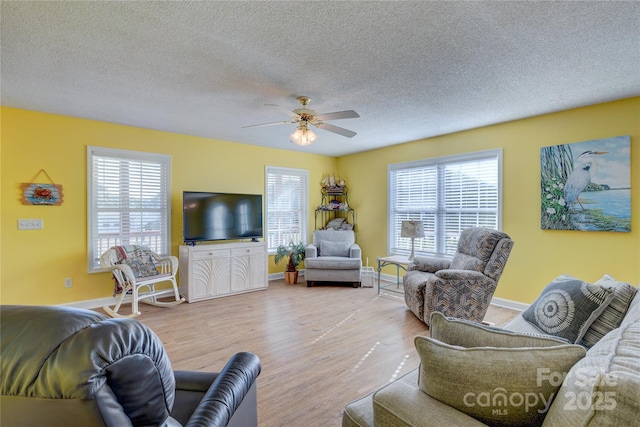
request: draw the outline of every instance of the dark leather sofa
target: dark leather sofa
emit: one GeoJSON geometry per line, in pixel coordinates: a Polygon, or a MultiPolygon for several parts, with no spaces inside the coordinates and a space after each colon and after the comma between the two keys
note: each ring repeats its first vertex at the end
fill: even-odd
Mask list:
{"type": "Polygon", "coordinates": [[[8,427],[31,426],[109,426],[116,427],[139,426],[240,426],[245,427],[257,425],[256,379],[261,369],[260,359],[255,355],[247,352],[235,354],[219,374],[190,371],[173,371],[161,341],[151,329],[134,319],[110,318],[94,311],[58,306],[0,306],[1,343],[0,352],[0,425],[8,427]]]}

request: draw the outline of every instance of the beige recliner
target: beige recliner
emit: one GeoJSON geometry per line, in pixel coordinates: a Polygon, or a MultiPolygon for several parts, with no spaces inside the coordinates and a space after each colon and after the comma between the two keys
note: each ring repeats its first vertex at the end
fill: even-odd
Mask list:
{"type": "Polygon", "coordinates": [[[361,271],[362,267],[361,248],[355,242],[355,234],[353,230],[329,230],[314,230],[312,243],[307,246],[305,252],[305,279],[308,286],[312,286],[317,282],[333,282],[350,283],[355,287],[361,286],[361,271]]]}

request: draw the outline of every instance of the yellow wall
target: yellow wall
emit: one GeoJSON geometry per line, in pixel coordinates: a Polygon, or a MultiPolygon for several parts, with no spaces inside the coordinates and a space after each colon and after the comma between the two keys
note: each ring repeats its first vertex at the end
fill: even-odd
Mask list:
{"type": "MultiPolygon", "coordinates": [[[[336,172],[348,182],[350,202],[357,211],[358,241],[363,249],[363,259],[374,265],[376,256],[386,255],[387,164],[503,147],[504,183],[503,228],[517,242],[495,295],[499,297],[529,304],[552,278],[565,272],[593,282],[606,273],[636,285],[640,280],[640,156],[636,154],[640,133],[640,97],[557,113],[394,146],[338,158],[266,148],[2,107],[0,196],[0,301],[4,304],[53,304],[102,298],[111,295],[111,284],[107,274],[86,274],[86,145],[172,154],[172,238],[174,255],[181,240],[181,194],[183,190],[211,190],[264,193],[264,165],[301,168],[310,170],[310,228],[314,225],[313,210],[320,202],[319,183],[324,173],[336,172]],[[632,212],[632,229],[631,233],[544,231],[539,226],[539,147],[631,134],[632,212]],[[29,182],[43,167],[57,184],[63,184],[64,202],[60,207],[20,205],[20,183],[29,182]],[[17,231],[18,218],[43,218],[44,231],[17,231]],[[63,287],[64,277],[74,278],[74,286],[68,290],[63,287]]],[[[283,272],[283,265],[274,266],[270,257],[269,273],[283,272]]]]}
{"type": "MultiPolygon", "coordinates": [[[[172,155],[172,253],[177,255],[182,236],[182,190],[190,190],[264,193],[265,165],[309,169],[310,179],[310,206],[320,205],[319,183],[324,173],[336,171],[336,158],[254,146],[67,117],[2,107],[1,232],[2,265],[0,287],[0,301],[4,304],[55,304],[103,298],[111,295],[112,287],[108,273],[87,274],[87,220],[86,149],[88,145],[168,154],[172,155]],[[45,169],[54,182],[63,186],[64,201],[61,206],[25,206],[20,203],[21,196],[20,183],[31,181],[40,169],[45,169]],[[44,230],[17,230],[17,220],[41,217],[44,221],[44,230]],[[63,288],[64,277],[73,277],[73,288],[63,288]]],[[[283,265],[274,266],[271,256],[269,270],[274,273],[283,271],[283,265]]],[[[313,212],[308,219],[313,228],[313,212]]],[[[38,182],[46,182],[46,178],[40,176],[38,182]]]]}
{"type": "Polygon", "coordinates": [[[363,249],[363,260],[367,257],[373,266],[376,256],[386,255],[387,165],[414,160],[499,148],[503,148],[503,229],[514,239],[515,244],[506,268],[496,292],[497,297],[525,303],[532,302],[548,282],[559,274],[571,274],[588,281],[595,281],[606,273],[618,279],[637,285],[640,281],[640,97],[491,126],[343,157],[338,159],[338,169],[349,185],[351,203],[358,211],[358,241],[363,249]],[[539,147],[611,137],[620,135],[631,135],[632,231],[628,233],[561,231],[540,230],[540,183],[539,147]]]}

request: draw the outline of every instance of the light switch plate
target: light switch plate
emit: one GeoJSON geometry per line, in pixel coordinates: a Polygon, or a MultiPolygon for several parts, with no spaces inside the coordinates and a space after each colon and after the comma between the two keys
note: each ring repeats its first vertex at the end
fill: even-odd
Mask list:
{"type": "Polygon", "coordinates": [[[39,230],[43,229],[43,220],[41,219],[19,219],[18,222],[18,229],[21,230],[39,230]]]}

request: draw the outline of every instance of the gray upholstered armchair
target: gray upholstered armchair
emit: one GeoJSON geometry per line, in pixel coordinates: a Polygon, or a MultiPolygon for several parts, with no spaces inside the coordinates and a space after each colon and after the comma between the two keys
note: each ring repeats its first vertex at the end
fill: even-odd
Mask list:
{"type": "Polygon", "coordinates": [[[253,353],[243,352],[234,355],[221,372],[174,371],[159,337],[148,327],[133,319],[122,318],[112,319],[94,311],[58,306],[0,306],[2,330],[0,352],[0,425],[13,427],[34,426],[132,427],[137,426],[175,427],[184,426],[257,426],[256,378],[261,371],[260,359],[253,353]]]}
{"type": "Polygon", "coordinates": [[[456,253],[451,260],[440,258],[415,257],[403,279],[405,301],[410,310],[421,320],[428,324],[432,312],[437,311],[448,317],[462,318],[478,322],[483,320],[514,243],[507,234],[493,229],[478,227],[466,229],[461,233],[456,253]]]}
{"type": "Polygon", "coordinates": [[[312,286],[317,282],[344,282],[353,284],[353,287],[359,287],[361,283],[361,270],[362,266],[361,249],[355,242],[355,234],[353,230],[316,230],[313,234],[313,242],[306,247],[305,254],[305,279],[308,286],[312,286]]]}

